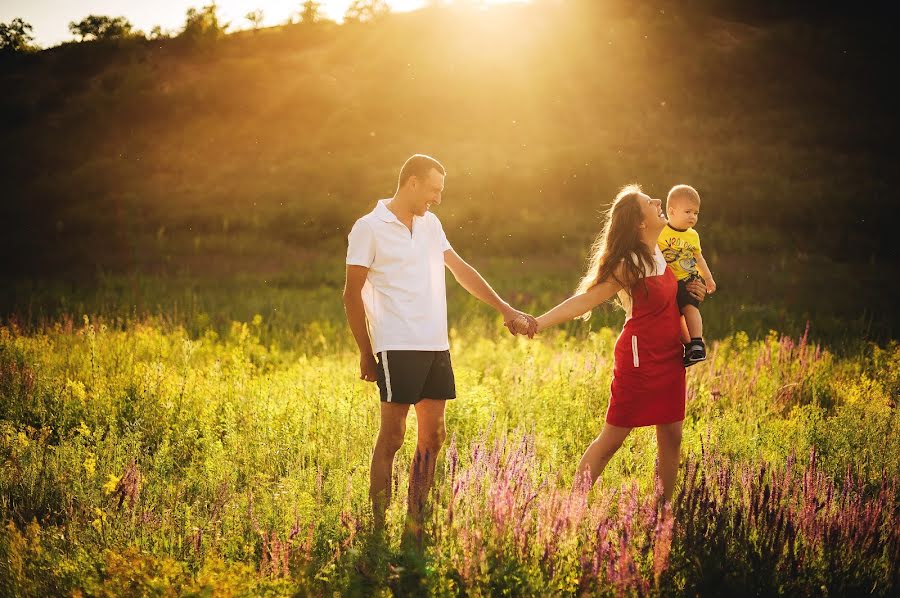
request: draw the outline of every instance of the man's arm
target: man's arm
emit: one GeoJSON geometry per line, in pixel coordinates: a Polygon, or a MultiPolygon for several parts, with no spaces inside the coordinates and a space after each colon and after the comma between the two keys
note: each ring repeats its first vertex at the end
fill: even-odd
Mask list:
{"type": "Polygon", "coordinates": [[[713,294],[716,289],[716,285],[706,261],[701,252],[697,251],[694,255],[697,264],[697,268],[700,274],[703,278],[706,284],[706,289],[709,294],[713,294]]]}
{"type": "Polygon", "coordinates": [[[445,264],[459,284],[468,292],[475,297],[500,312],[506,325],[523,315],[530,320],[529,329],[533,331],[534,319],[520,311],[513,308],[499,296],[477,271],[460,257],[452,248],[444,251],[445,264]]]}
{"type": "Polygon", "coordinates": [[[348,322],[360,352],[360,379],[367,381],[376,381],[376,361],[373,354],[366,321],[365,309],[362,298],[362,288],[366,281],[369,269],[363,266],[353,265],[346,265],[346,281],[343,296],[343,300],[348,322]]]}

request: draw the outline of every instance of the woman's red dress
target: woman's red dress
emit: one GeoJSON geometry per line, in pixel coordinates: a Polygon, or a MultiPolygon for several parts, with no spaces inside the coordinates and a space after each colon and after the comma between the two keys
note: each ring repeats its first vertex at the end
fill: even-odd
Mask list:
{"type": "Polygon", "coordinates": [[[676,303],[677,282],[674,275],[668,268],[663,267],[644,279],[646,283],[646,293],[640,281],[632,288],[631,311],[615,344],[613,379],[611,385],[611,397],[606,418],[608,424],[623,427],[635,427],[671,423],[683,420],[685,413],[685,369],[683,363],[683,345],[681,339],[681,315],[676,303]]]}

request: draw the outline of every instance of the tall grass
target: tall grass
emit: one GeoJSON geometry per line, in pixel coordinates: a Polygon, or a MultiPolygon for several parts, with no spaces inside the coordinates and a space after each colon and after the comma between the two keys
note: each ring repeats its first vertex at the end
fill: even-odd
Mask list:
{"type": "MultiPolygon", "coordinates": [[[[567,594],[676,593],[724,588],[809,593],[811,588],[890,595],[898,589],[897,480],[900,470],[900,440],[896,431],[896,400],[900,384],[900,351],[896,344],[866,346],[849,355],[836,355],[805,337],[769,336],[755,341],[740,332],[712,345],[710,361],[689,370],[683,473],[671,511],[660,507],[654,480],[655,444],[650,428],[633,432],[592,493],[571,492],[573,470],[582,450],[599,430],[608,398],[614,330],[604,329],[576,338],[560,332],[532,342],[504,336],[498,322],[458,326],[452,341],[460,397],[449,405],[447,418],[452,437],[441,459],[421,554],[400,545],[406,505],[400,497],[389,507],[387,534],[372,536],[367,495],[368,461],[378,422],[374,389],[355,378],[355,353],[327,339],[314,350],[264,340],[265,321],[259,316],[218,333],[208,327],[195,334],[163,321],[62,320],[27,332],[12,324],[0,328],[0,511],[4,525],[0,545],[3,594],[161,595],[212,591],[239,594],[426,592],[433,594],[567,594]]],[[[395,484],[404,488],[412,448],[408,442],[397,456],[395,484]]]]}

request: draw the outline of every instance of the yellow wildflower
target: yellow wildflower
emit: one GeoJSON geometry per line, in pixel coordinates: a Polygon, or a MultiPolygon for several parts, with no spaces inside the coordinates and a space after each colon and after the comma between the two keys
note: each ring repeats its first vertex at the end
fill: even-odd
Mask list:
{"type": "Polygon", "coordinates": [[[81,436],[86,437],[90,437],[92,433],[90,429],[87,427],[83,421],[81,421],[77,431],[81,436]]]}
{"type": "Polygon", "coordinates": [[[74,400],[78,401],[83,404],[86,402],[86,389],[84,385],[81,381],[67,379],[66,384],[66,389],[74,400]]]}
{"type": "Polygon", "coordinates": [[[96,469],[96,456],[92,453],[89,452],[83,463],[83,465],[89,477],[93,477],[95,473],[96,469]]]}
{"type": "Polygon", "coordinates": [[[109,474],[107,480],[103,485],[102,488],[105,494],[109,494],[115,491],[118,485],[121,476],[117,476],[113,474],[109,474]]]}
{"type": "Polygon", "coordinates": [[[107,517],[106,513],[101,509],[95,507],[94,512],[97,517],[90,523],[98,532],[102,532],[102,526],[106,523],[107,517]]]}

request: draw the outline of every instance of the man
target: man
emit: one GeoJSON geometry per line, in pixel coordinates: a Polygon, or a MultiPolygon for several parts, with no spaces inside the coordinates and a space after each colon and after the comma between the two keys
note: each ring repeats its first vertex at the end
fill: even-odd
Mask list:
{"type": "Polygon", "coordinates": [[[395,196],[378,202],[374,210],[357,221],[349,234],[344,301],[348,321],[360,352],[360,379],[377,382],[381,398],[380,428],[373,453],[370,474],[370,492],[376,528],[383,528],[385,513],[391,497],[391,477],[394,455],[403,443],[409,406],[414,405],[418,424],[418,442],[410,473],[408,510],[413,526],[421,521],[423,503],[433,483],[436,458],[446,436],[444,418],[446,401],[456,397],[448,340],[444,266],[448,268],[460,284],[475,297],[499,311],[508,327],[515,321],[526,321],[532,335],[537,322],[502,300],[481,276],[452,249],[437,217],[428,211],[433,205],[440,205],[446,171],[436,159],[419,154],[410,157],[401,169],[395,196]]]}

